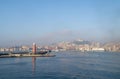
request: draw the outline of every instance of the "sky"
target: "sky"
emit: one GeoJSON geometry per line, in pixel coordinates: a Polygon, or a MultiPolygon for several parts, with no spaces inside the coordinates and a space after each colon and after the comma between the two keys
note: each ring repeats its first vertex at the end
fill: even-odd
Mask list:
{"type": "Polygon", "coordinates": [[[34,42],[35,42],[40,45],[52,44],[52,43],[56,42],[65,41],[69,41],[79,39],[89,40],[96,41],[104,42],[113,41],[119,41],[120,39],[120,12],[120,0],[0,0],[0,47],[4,46],[25,45],[30,45],[34,42]]]}

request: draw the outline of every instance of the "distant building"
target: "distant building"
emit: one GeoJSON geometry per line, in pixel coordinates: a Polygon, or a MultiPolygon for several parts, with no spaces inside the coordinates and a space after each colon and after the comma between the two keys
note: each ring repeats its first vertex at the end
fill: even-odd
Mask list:
{"type": "Polygon", "coordinates": [[[96,51],[103,52],[106,50],[103,48],[92,48],[92,51],[96,51]]]}
{"type": "Polygon", "coordinates": [[[0,48],[0,51],[3,52],[6,50],[4,48],[0,48]]]}

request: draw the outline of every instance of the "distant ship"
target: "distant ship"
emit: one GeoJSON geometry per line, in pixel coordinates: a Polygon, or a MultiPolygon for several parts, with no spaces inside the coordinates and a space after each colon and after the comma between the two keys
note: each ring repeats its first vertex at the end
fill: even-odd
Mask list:
{"type": "Polygon", "coordinates": [[[41,51],[35,53],[37,54],[46,54],[51,52],[51,50],[47,50],[49,51],[41,51]]]}

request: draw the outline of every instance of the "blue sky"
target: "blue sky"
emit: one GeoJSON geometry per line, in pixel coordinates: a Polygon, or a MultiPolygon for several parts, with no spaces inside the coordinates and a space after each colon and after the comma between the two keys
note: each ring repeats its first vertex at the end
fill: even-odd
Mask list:
{"type": "Polygon", "coordinates": [[[26,45],[30,45],[33,41],[42,45],[45,44],[49,44],[54,42],[63,41],[69,41],[75,39],[79,39],[79,38],[87,40],[101,41],[105,42],[106,41],[116,41],[120,40],[120,33],[119,28],[120,30],[120,0],[0,0],[0,46],[6,46],[21,45],[25,44],[26,45]]]}

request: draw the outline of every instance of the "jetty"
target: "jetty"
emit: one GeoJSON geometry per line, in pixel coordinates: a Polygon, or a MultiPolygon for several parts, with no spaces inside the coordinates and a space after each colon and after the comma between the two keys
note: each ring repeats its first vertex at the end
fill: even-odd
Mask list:
{"type": "Polygon", "coordinates": [[[0,54],[0,58],[8,58],[21,57],[54,57],[56,55],[50,54],[30,54],[32,53],[24,54],[19,54],[21,53],[17,54],[15,54],[9,53],[11,54],[7,54],[3,55],[5,54],[0,54]]]}

